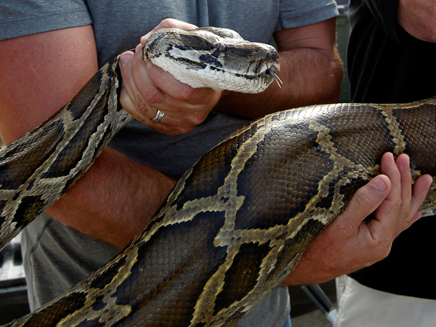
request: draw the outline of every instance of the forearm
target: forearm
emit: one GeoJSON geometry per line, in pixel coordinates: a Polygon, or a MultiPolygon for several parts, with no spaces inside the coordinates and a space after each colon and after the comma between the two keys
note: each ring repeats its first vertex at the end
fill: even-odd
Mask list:
{"type": "Polygon", "coordinates": [[[159,208],[175,184],[174,181],[153,169],[138,163],[110,148],[105,148],[101,155],[83,178],[57,202],[46,211],[55,218],[55,219],[94,237],[102,239],[119,247],[124,247],[145,225],[159,208]]]}
{"type": "MultiPolygon", "coordinates": [[[[4,72],[0,77],[0,132],[3,142],[9,143],[41,123],[71,99],[97,70],[97,57],[93,30],[90,25],[77,28],[67,29],[32,35],[0,42],[0,71],[4,72]]],[[[107,147],[86,175],[54,205],[46,211],[55,218],[69,226],[122,247],[143,227],[165,199],[175,182],[154,170],[136,162],[107,147]]]]}
{"type": "Polygon", "coordinates": [[[300,107],[305,105],[337,102],[340,91],[340,83],[342,76],[342,67],[339,58],[336,54],[329,56],[317,49],[303,48],[296,49],[280,52],[280,61],[281,69],[278,73],[280,78],[284,83],[280,88],[277,83],[273,83],[266,91],[260,94],[248,95],[229,92],[223,95],[217,107],[220,110],[232,112],[245,117],[253,118],[257,118],[269,113],[290,108],[300,107]]]}
{"type": "Polygon", "coordinates": [[[390,252],[394,239],[421,217],[420,208],[434,179],[429,175],[422,175],[415,182],[412,189],[412,177],[409,157],[403,154],[394,159],[393,153],[385,153],[381,161],[381,174],[356,191],[343,213],[334,220],[317,235],[308,246],[296,268],[285,280],[283,284],[294,286],[304,284],[321,283],[342,275],[359,270],[385,258],[390,252]],[[371,219],[366,218],[372,213],[371,219]]]}

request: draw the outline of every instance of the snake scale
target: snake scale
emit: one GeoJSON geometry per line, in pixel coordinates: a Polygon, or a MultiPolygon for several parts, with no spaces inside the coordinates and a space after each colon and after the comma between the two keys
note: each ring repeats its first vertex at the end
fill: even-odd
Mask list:
{"type": "MultiPolygon", "coordinates": [[[[356,189],[378,174],[381,155],[387,151],[410,154],[413,172],[417,175],[428,173],[435,177],[436,161],[435,133],[436,99],[429,99],[406,104],[346,104],[320,105],[288,110],[269,115],[238,130],[202,157],[179,181],[161,209],[139,235],[121,253],[99,270],[51,303],[6,326],[231,326],[293,270],[307,245],[328,223],[342,212],[356,189]]],[[[3,246],[33,218],[57,200],[89,167],[109,140],[131,117],[120,106],[118,99],[120,76],[117,58],[103,67],[72,101],[39,127],[0,150],[0,241],[3,246]]],[[[264,89],[276,78],[277,54],[268,47],[224,39],[231,32],[211,29],[166,33],[178,42],[153,55],[149,48],[145,56],[175,60],[176,66],[185,65],[198,77],[208,71],[238,89],[238,81],[253,81],[264,89]],[[230,52],[246,64],[239,64],[229,78],[224,58],[230,52]]],[[[425,215],[433,212],[435,191],[434,182],[423,208],[425,215]]],[[[169,43],[162,33],[152,37],[148,44],[158,42],[169,43]]]]}

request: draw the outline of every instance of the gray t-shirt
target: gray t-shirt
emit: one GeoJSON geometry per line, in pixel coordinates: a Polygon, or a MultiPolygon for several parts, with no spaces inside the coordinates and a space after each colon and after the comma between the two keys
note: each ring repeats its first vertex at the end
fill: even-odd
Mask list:
{"type": "MultiPolygon", "coordinates": [[[[128,0],[109,1],[105,0],[3,0],[0,4],[0,40],[65,28],[92,24],[94,29],[100,66],[119,53],[136,45],[140,37],[152,29],[162,20],[169,17],[189,22],[199,26],[216,26],[232,28],[248,40],[268,43],[276,30],[307,25],[328,19],[338,15],[335,0],[271,0],[213,0],[209,1],[167,0],[134,1],[128,0]]],[[[117,253],[118,249],[106,243],[79,232],[56,221],[44,214],[27,227],[23,233],[24,258],[31,308],[35,309],[64,291],[97,269],[117,253]]],[[[236,129],[245,124],[249,120],[218,112],[212,112],[206,121],[189,134],[180,136],[165,136],[134,121],[128,124],[112,141],[110,146],[136,160],[154,168],[175,179],[179,178],[204,153],[236,129]]],[[[275,290],[239,322],[237,326],[283,326],[289,313],[288,289],[279,287],[275,290]]]]}

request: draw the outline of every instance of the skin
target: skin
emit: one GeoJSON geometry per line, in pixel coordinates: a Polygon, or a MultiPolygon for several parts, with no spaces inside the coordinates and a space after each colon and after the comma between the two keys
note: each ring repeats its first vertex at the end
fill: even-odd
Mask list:
{"type": "MultiPolygon", "coordinates": [[[[279,52],[281,69],[279,73],[280,77],[285,83],[280,89],[275,82],[263,93],[250,95],[224,91],[216,107],[218,109],[238,114],[242,116],[255,119],[272,112],[305,105],[319,103],[335,103],[339,97],[342,68],[335,44],[335,20],[331,19],[320,23],[292,29],[282,30],[274,34],[279,52]]],[[[174,127],[176,118],[178,125],[184,124],[179,120],[185,120],[185,129],[180,132],[189,132],[200,122],[204,120],[208,113],[191,107],[187,118],[185,113],[181,114],[177,107],[171,106],[166,106],[165,99],[180,87],[180,83],[170,84],[167,95],[160,91],[166,87],[165,81],[169,74],[161,69],[148,63],[145,69],[140,50],[148,38],[149,34],[143,37],[134,54],[130,52],[125,52],[122,57],[121,66],[124,80],[128,79],[125,90],[120,94],[126,109],[130,112],[144,124],[155,128],[167,134],[174,134],[174,127]],[[155,116],[158,108],[167,114],[158,125],[151,123],[150,119],[155,116]],[[155,88],[151,87],[149,77],[155,82],[155,88]],[[130,70],[133,76],[127,75],[130,70]]],[[[197,26],[170,19],[162,22],[155,29],[174,27],[193,29],[197,26]]],[[[185,86],[180,90],[183,102],[191,98],[199,91],[185,86]]]]}
{"type": "Polygon", "coordinates": [[[436,3],[431,0],[399,0],[398,17],[398,22],[409,34],[420,40],[435,43],[436,41],[436,18],[434,14],[436,9],[436,3]]]}
{"type": "MultiPolygon", "coordinates": [[[[335,47],[334,19],[320,23],[276,33],[282,66],[280,74],[285,86],[280,90],[274,83],[264,94],[250,96],[231,93],[222,93],[209,89],[193,89],[176,81],[171,75],[142,60],[140,51],[123,53],[121,61],[123,81],[121,100],[122,106],[143,123],[169,135],[187,133],[204,120],[213,107],[226,109],[237,114],[254,118],[276,110],[312,103],[336,102],[338,98],[342,69],[335,47]],[[158,125],[151,122],[159,108],[167,114],[158,125]]],[[[3,141],[8,143],[34,128],[54,113],[76,93],[97,70],[96,49],[92,25],[26,36],[0,42],[0,135],[3,141]]],[[[389,251],[393,238],[419,217],[417,210],[428,189],[429,177],[421,177],[411,193],[410,179],[399,159],[398,166],[391,158],[383,160],[382,174],[357,192],[346,211],[324,231],[310,247],[295,271],[285,283],[292,285],[323,281],[362,267],[378,260],[389,251]],[[377,209],[378,215],[377,223],[366,224],[362,222],[368,214],[377,209]],[[320,257],[327,255],[332,261],[322,263],[320,257]]],[[[140,164],[107,147],[86,175],[54,205],[46,211],[54,218],[72,227],[120,247],[124,247],[147,222],[165,199],[176,182],[149,167],[140,164]]],[[[179,21],[165,20],[156,29],[163,27],[193,27],[179,21]]],[[[144,37],[137,50],[146,42],[144,37]]]]}
{"type": "Polygon", "coordinates": [[[417,180],[413,188],[411,187],[412,179],[409,162],[409,158],[406,154],[400,155],[395,161],[392,153],[387,153],[382,157],[381,168],[382,173],[356,192],[344,213],[337,218],[329,225],[310,243],[296,269],[283,283],[290,285],[309,284],[325,282],[332,279],[332,276],[340,276],[368,266],[388,256],[394,239],[422,216],[419,207],[424,200],[432,181],[431,175],[424,175],[417,180]],[[364,219],[373,212],[375,218],[364,223],[364,219]],[[312,268],[316,266],[316,274],[312,268]]]}

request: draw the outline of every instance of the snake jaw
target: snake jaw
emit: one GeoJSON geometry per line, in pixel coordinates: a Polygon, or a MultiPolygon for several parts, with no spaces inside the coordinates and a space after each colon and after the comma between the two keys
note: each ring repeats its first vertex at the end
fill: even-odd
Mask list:
{"type": "Polygon", "coordinates": [[[177,80],[194,88],[208,87],[219,91],[226,90],[247,93],[261,93],[275,80],[280,86],[280,80],[275,73],[279,69],[278,54],[275,48],[265,44],[245,41],[234,31],[228,32],[224,29],[219,29],[207,27],[189,31],[177,29],[162,29],[153,33],[148,40],[144,48],[144,58],[173,75],[177,80]]]}
{"type": "MultiPolygon", "coordinates": [[[[294,268],[311,240],[346,207],[358,187],[380,173],[380,157],[383,152],[409,153],[413,176],[430,173],[434,181],[421,210],[423,216],[436,214],[436,148],[434,140],[434,118],[436,114],[436,98],[401,104],[330,104],[295,108],[270,114],[234,132],[195,163],[179,181],[158,214],[118,256],[60,297],[8,326],[80,326],[84,325],[115,326],[229,326],[246,313],[284,279],[294,268]]],[[[101,68],[77,95],[58,112],[38,127],[0,149],[0,247],[55,201],[84,174],[117,131],[132,117],[120,107],[119,97],[120,83],[119,56],[101,68]]],[[[240,57],[229,71],[240,74],[238,81],[260,83],[262,87],[275,80],[280,85],[278,57],[268,46],[257,46],[246,52],[229,43],[214,44],[195,57],[191,48],[180,43],[179,49],[183,55],[174,69],[184,66],[179,73],[183,76],[191,64],[191,70],[207,77],[219,71],[219,64],[227,52],[239,52],[240,57]],[[202,55],[206,60],[193,62],[202,55]]],[[[152,53],[150,60],[172,55],[170,62],[177,63],[174,46],[167,51],[152,53]]],[[[237,85],[234,79],[235,73],[226,73],[222,83],[237,85]]],[[[200,38],[194,40],[198,52],[200,38]]],[[[233,35],[224,30],[219,35],[233,35]]]]}

